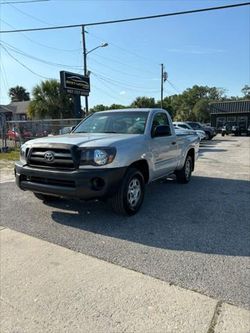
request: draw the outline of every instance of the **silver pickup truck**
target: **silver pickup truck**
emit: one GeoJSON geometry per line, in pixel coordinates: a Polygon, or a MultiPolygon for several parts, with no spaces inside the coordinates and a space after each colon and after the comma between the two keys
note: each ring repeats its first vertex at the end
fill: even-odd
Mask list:
{"type": "Polygon", "coordinates": [[[38,199],[47,201],[56,196],[61,197],[76,198],[84,200],[95,199],[109,199],[115,212],[131,215],[135,214],[140,208],[144,199],[145,185],[151,182],[174,173],[178,181],[184,183],[189,182],[199,150],[199,139],[197,135],[190,135],[183,131],[176,132],[168,112],[162,109],[123,109],[95,113],[86,118],[75,127],[70,134],[46,137],[28,141],[20,148],[20,160],[15,165],[16,184],[20,189],[32,191],[38,199]]]}

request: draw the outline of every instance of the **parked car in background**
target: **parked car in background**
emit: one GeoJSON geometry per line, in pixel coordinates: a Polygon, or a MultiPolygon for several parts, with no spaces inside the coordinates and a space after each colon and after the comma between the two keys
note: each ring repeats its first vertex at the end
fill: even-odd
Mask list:
{"type": "Polygon", "coordinates": [[[244,133],[248,134],[247,133],[247,128],[245,122],[244,123],[240,123],[236,124],[233,126],[232,127],[232,131],[231,129],[232,134],[237,135],[235,136],[239,136],[244,133]]]}
{"type": "Polygon", "coordinates": [[[67,126],[69,127],[64,127],[59,130],[59,134],[61,135],[70,133],[74,128],[76,126],[67,126]]]}
{"type": "Polygon", "coordinates": [[[195,135],[199,139],[199,143],[201,140],[200,138],[194,130],[185,129],[176,125],[174,125],[174,128],[177,136],[195,135]]]}
{"type": "Polygon", "coordinates": [[[236,125],[233,123],[227,123],[225,124],[224,124],[221,130],[221,135],[223,136],[228,135],[232,133],[232,126],[236,125]]]}
{"type": "Polygon", "coordinates": [[[174,126],[177,128],[181,128],[187,130],[193,131],[197,134],[200,139],[200,141],[206,138],[206,132],[205,134],[204,130],[194,130],[190,125],[185,122],[173,122],[174,126]]]}
{"type": "Polygon", "coordinates": [[[6,134],[7,139],[16,141],[19,140],[20,136],[20,135],[15,128],[11,128],[13,129],[9,129],[6,134]]]}
{"type": "Polygon", "coordinates": [[[29,130],[23,129],[18,130],[15,128],[11,128],[13,129],[9,129],[6,134],[7,139],[17,141],[21,139],[33,138],[32,132],[28,131],[29,130]]]}
{"type": "Polygon", "coordinates": [[[250,136],[250,124],[247,129],[247,136],[250,136]]]}
{"type": "Polygon", "coordinates": [[[200,123],[199,122],[187,121],[186,123],[190,125],[194,130],[202,130],[204,131],[206,135],[206,139],[211,140],[217,133],[216,134],[216,129],[214,127],[203,125],[200,123]]]}
{"type": "Polygon", "coordinates": [[[33,133],[30,131],[25,129],[21,129],[20,133],[21,131],[21,138],[24,139],[29,139],[33,138],[33,133]]]}

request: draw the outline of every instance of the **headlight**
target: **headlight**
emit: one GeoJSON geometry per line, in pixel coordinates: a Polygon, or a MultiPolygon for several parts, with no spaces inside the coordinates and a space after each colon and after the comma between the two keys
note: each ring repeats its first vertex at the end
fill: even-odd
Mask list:
{"type": "Polygon", "coordinates": [[[94,151],[94,162],[98,165],[103,165],[107,164],[108,158],[108,153],[103,150],[97,149],[95,150],[94,151]]]}
{"type": "Polygon", "coordinates": [[[81,159],[80,164],[83,165],[87,165],[102,166],[113,162],[116,153],[116,149],[111,147],[103,148],[83,149],[81,152],[81,159]]]}
{"type": "Polygon", "coordinates": [[[27,159],[26,161],[27,155],[27,145],[25,144],[23,144],[20,149],[20,161],[24,163],[26,163],[27,159]]]}

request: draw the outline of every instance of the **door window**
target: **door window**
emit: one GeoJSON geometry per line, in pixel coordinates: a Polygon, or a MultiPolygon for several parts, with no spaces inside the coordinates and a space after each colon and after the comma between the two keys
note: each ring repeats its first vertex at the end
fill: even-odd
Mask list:
{"type": "Polygon", "coordinates": [[[157,126],[161,126],[162,125],[170,127],[169,125],[169,121],[167,115],[164,113],[157,113],[154,117],[152,125],[151,133],[155,133],[154,132],[157,126]]]}

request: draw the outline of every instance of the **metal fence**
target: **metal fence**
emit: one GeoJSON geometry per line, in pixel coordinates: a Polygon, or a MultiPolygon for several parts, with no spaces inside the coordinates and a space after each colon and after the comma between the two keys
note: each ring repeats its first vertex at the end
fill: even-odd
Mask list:
{"type": "Polygon", "coordinates": [[[82,119],[77,119],[61,119],[45,120],[23,121],[5,121],[1,122],[0,126],[1,144],[1,150],[6,149],[5,147],[13,148],[16,147],[20,147],[20,145],[29,140],[36,138],[56,135],[69,133],[72,127],[77,125],[82,119]]]}

